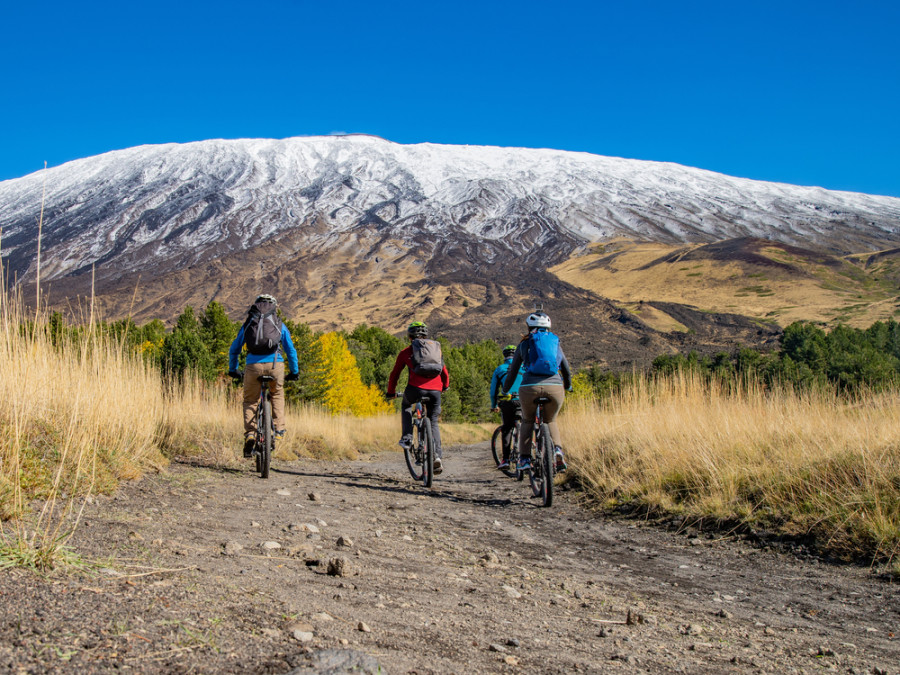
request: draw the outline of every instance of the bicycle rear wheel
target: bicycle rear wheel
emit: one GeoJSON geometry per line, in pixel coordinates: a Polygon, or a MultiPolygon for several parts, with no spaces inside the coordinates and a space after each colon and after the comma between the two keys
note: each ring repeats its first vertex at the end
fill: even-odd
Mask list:
{"type": "Polygon", "coordinates": [[[421,430],[421,423],[414,421],[412,443],[409,448],[404,448],[404,454],[407,466],[414,481],[419,481],[423,480],[424,468],[423,470],[424,440],[421,430]]]}
{"type": "Polygon", "coordinates": [[[541,428],[537,427],[534,436],[534,441],[532,445],[532,454],[531,469],[529,473],[529,480],[533,496],[538,497],[542,496],[543,484],[543,464],[541,455],[542,453],[542,441],[541,428]]]}
{"type": "Polygon", "coordinates": [[[424,432],[423,471],[423,477],[422,479],[424,487],[429,488],[432,486],[434,474],[434,466],[435,452],[433,435],[429,419],[422,419],[422,428],[424,432]]]}
{"type": "Polygon", "coordinates": [[[261,478],[266,479],[269,477],[270,466],[274,443],[274,431],[273,427],[271,403],[267,398],[264,403],[263,411],[262,443],[261,445],[258,464],[261,478]]]}
{"type": "Polygon", "coordinates": [[[499,466],[502,458],[502,425],[497,427],[492,436],[491,443],[491,450],[496,465],[499,466]]]}
{"type": "Polygon", "coordinates": [[[554,448],[548,426],[542,424],[541,435],[541,466],[543,477],[543,482],[541,491],[541,495],[544,507],[548,507],[552,506],[554,486],[555,460],[554,448]]]}

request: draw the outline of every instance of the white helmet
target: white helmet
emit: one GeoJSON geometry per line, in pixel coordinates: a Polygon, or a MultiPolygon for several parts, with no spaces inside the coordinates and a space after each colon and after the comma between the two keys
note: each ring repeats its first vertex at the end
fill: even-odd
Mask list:
{"type": "Polygon", "coordinates": [[[526,325],[530,328],[551,328],[551,321],[549,316],[542,311],[539,310],[529,315],[526,319],[526,325]]]}
{"type": "Polygon", "coordinates": [[[254,304],[260,302],[268,302],[274,305],[278,305],[275,297],[269,294],[260,294],[254,302],[254,304]]]}

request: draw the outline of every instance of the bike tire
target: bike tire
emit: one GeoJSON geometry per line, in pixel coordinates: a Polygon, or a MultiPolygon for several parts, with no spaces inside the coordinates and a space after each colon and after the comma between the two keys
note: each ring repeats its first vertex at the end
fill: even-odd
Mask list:
{"type": "Polygon", "coordinates": [[[404,448],[404,454],[407,466],[413,480],[418,481],[423,480],[424,468],[424,463],[421,458],[417,464],[416,450],[422,446],[424,441],[422,434],[420,425],[414,422],[413,429],[413,436],[410,448],[404,448]]]}
{"type": "Polygon", "coordinates": [[[274,446],[274,432],[272,420],[272,414],[271,403],[267,398],[264,403],[263,418],[263,441],[261,450],[260,465],[260,474],[262,479],[268,479],[269,475],[272,454],[274,446]]]}
{"type": "Polygon", "coordinates": [[[491,450],[496,466],[499,466],[502,458],[502,425],[497,427],[493,433],[491,441],[491,450]]]}
{"type": "Polygon", "coordinates": [[[554,489],[555,459],[555,455],[554,448],[548,426],[542,425],[541,439],[542,443],[541,462],[541,466],[543,477],[543,481],[541,495],[544,508],[552,506],[554,489]]]}
{"type": "Polygon", "coordinates": [[[424,487],[428,488],[432,487],[434,474],[434,466],[435,452],[433,435],[429,419],[423,419],[422,426],[424,433],[425,441],[423,457],[423,477],[422,479],[424,487]]]}
{"type": "Polygon", "coordinates": [[[264,443],[263,429],[264,427],[264,406],[260,403],[257,407],[256,420],[256,429],[254,450],[253,454],[255,462],[255,469],[257,473],[261,473],[262,467],[261,463],[264,443]]]}
{"type": "Polygon", "coordinates": [[[535,432],[533,437],[531,469],[529,472],[529,480],[533,496],[538,497],[542,496],[543,485],[542,481],[543,477],[541,455],[543,445],[541,433],[542,427],[536,427],[535,432]]]}
{"type": "Polygon", "coordinates": [[[518,470],[519,448],[519,443],[520,423],[517,422],[513,430],[513,434],[511,443],[510,462],[510,466],[513,467],[512,472],[517,481],[523,481],[525,476],[525,472],[518,470]]]}

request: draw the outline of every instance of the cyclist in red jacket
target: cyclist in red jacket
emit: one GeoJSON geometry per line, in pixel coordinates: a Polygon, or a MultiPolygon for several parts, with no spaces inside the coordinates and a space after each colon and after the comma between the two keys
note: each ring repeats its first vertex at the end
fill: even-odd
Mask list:
{"type": "MultiPolygon", "coordinates": [[[[441,410],[441,393],[449,388],[449,374],[441,359],[439,363],[433,364],[434,375],[418,374],[417,370],[421,372],[425,370],[420,364],[415,364],[413,358],[413,340],[427,340],[428,332],[427,326],[421,322],[412,322],[407,329],[408,338],[411,344],[399,353],[389,377],[387,395],[390,399],[395,396],[397,382],[404,367],[409,370],[409,380],[403,395],[401,414],[402,436],[399,443],[405,450],[411,446],[413,429],[412,418],[409,408],[421,400],[425,406],[431,426],[435,449],[434,474],[440,474],[442,470],[442,449],[438,422],[441,410]]],[[[427,341],[439,346],[437,341],[427,341]]]]}

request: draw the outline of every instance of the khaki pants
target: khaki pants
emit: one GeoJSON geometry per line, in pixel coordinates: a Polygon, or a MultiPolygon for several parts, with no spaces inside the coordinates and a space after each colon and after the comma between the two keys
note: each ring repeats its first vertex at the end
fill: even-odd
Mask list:
{"type": "Polygon", "coordinates": [[[522,409],[522,422],[519,439],[519,451],[521,457],[532,457],[532,437],[534,429],[534,419],[537,407],[534,401],[542,395],[552,399],[543,405],[543,421],[548,424],[553,444],[562,447],[561,438],[556,421],[556,416],[562,405],[565,397],[564,387],[560,385],[540,386],[520,386],[519,391],[519,399],[522,409]]]}
{"type": "Polygon", "coordinates": [[[285,430],[284,415],[284,363],[264,362],[266,363],[246,364],[243,381],[243,407],[245,439],[253,438],[256,432],[256,416],[261,390],[261,384],[257,378],[261,375],[275,376],[275,381],[269,383],[270,398],[272,405],[273,422],[276,432],[285,430]]]}

